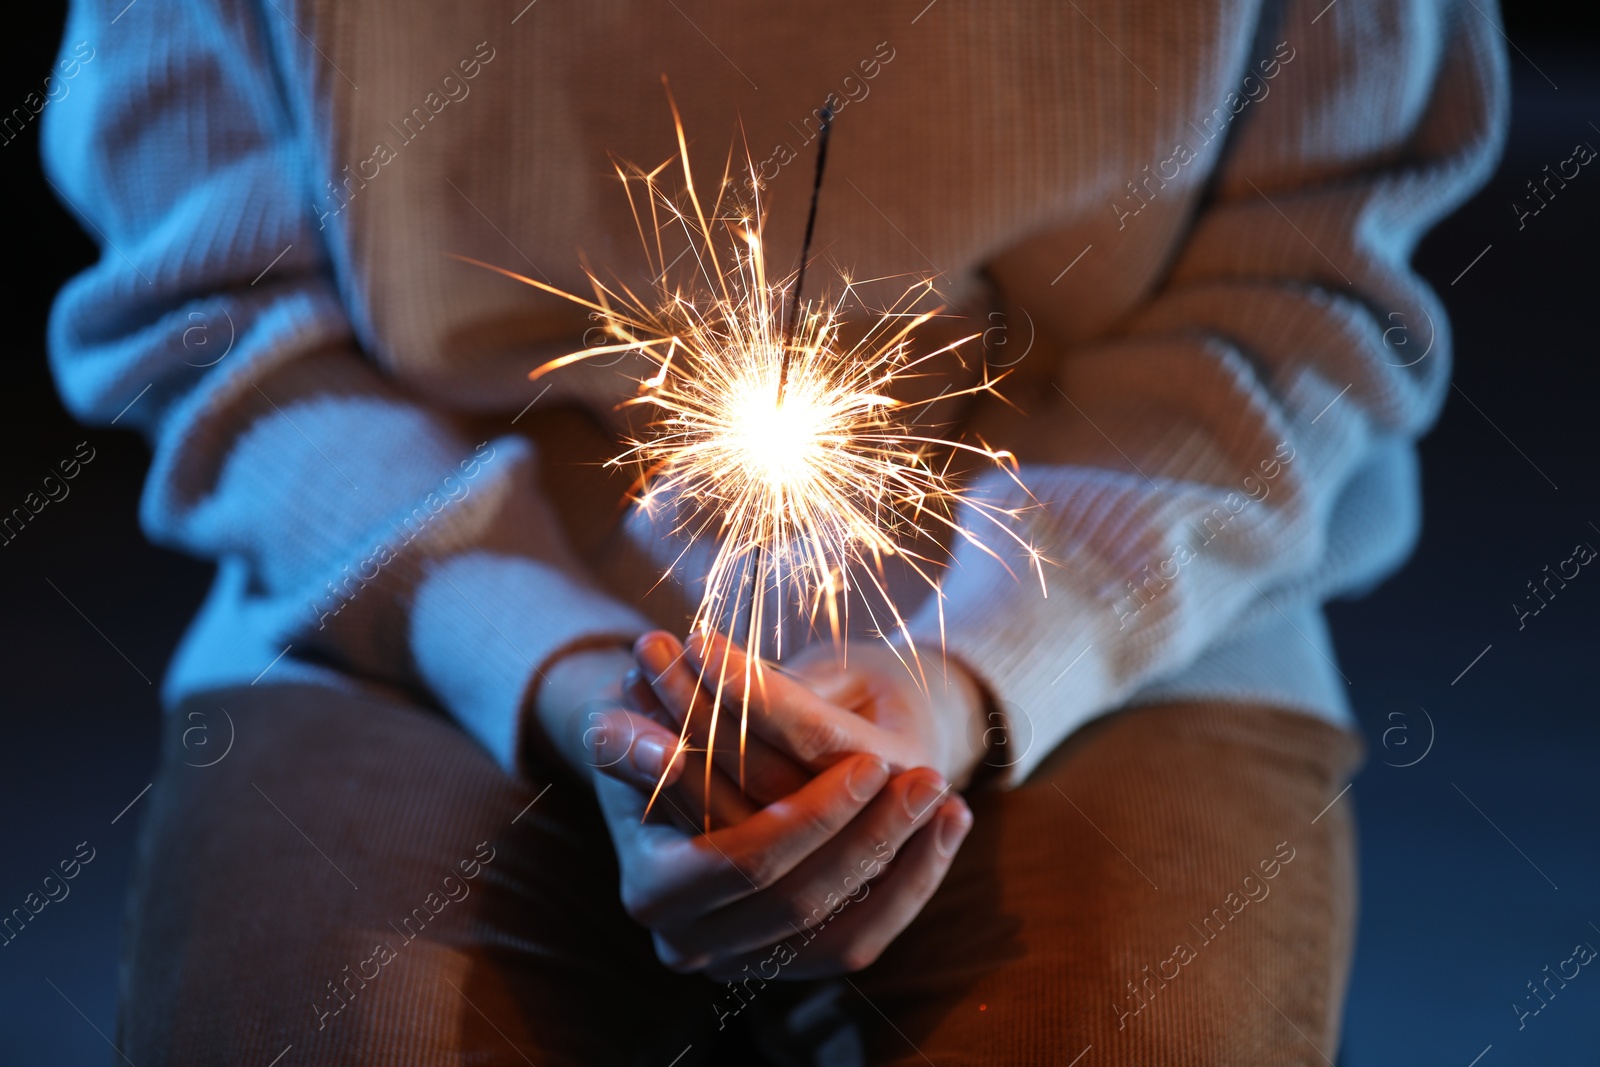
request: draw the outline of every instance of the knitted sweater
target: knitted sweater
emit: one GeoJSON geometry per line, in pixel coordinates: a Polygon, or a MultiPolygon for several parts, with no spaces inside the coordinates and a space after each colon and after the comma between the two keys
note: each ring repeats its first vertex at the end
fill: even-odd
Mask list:
{"type": "Polygon", "coordinates": [[[635,284],[647,277],[633,217],[609,157],[655,166],[677,147],[659,78],[668,75],[705,182],[713,183],[741,129],[770,210],[766,251],[777,270],[797,262],[818,105],[831,95],[839,110],[816,239],[819,259],[862,279],[932,274],[993,367],[1014,367],[1006,399],[954,406],[941,420],[1016,453],[1030,498],[1003,476],[976,472],[970,489],[990,503],[1026,505],[1016,530],[1046,554],[1045,593],[1006,539],[954,546],[940,594],[906,604],[919,645],[946,649],[975,672],[1012,720],[1011,776],[1020,778],[1087,719],[1133,702],[1190,698],[1264,702],[1346,722],[1348,694],[1321,613],[1324,599],[1368,586],[1400,563],[1418,531],[1416,439],[1438,414],[1449,376],[1448,327],[1436,297],[1407,266],[1418,236],[1486,180],[1506,127],[1506,75],[1494,5],[1466,0],[1205,0],[811,2],[751,9],[699,0],[659,3],[380,3],[375,0],[73,0],[62,56],[80,58],[72,93],[44,115],[44,161],[61,198],[100,242],[102,258],[61,291],[49,329],[53,366],[67,404],[84,421],[140,428],[155,451],[140,514],[149,537],[217,562],[217,579],[164,682],[167,701],[226,685],[307,681],[398,687],[445,708],[504,765],[515,768],[541,668],[565,650],[684,624],[703,556],[692,553],[652,592],[683,546],[652,516],[618,506],[628,487],[593,462],[614,450],[614,406],[637,386],[621,367],[575,367],[530,384],[528,370],[577,347],[590,322],[573,306],[447,257],[457,252],[583,292],[582,260],[635,284]]]}

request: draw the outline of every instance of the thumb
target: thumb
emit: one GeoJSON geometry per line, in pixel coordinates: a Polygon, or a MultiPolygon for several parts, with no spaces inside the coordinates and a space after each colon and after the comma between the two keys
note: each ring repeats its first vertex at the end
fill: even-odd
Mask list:
{"type": "Polygon", "coordinates": [[[671,785],[683,772],[685,759],[678,747],[678,736],[648,718],[620,707],[592,713],[584,738],[592,766],[602,774],[640,789],[653,791],[658,784],[671,785]]]}

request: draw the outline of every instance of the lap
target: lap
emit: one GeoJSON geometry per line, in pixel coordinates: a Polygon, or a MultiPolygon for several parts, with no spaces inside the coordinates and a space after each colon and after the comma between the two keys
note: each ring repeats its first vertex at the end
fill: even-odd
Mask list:
{"type": "Polygon", "coordinates": [[[167,726],[164,759],[143,833],[126,946],[120,1024],[124,1049],[135,1063],[267,1063],[292,1044],[283,1064],[582,1064],[631,1062],[637,1047],[644,1062],[664,1063],[685,1017],[669,1005],[704,982],[671,974],[656,965],[649,938],[622,913],[606,831],[590,799],[570,780],[520,781],[506,774],[442,715],[397,701],[312,686],[220,692],[181,708],[167,726]],[[201,713],[214,740],[231,720],[234,744],[226,757],[208,767],[182,744],[192,712],[201,713]]]}
{"type": "MultiPolygon", "coordinates": [[[[163,766],[147,814],[125,954],[120,1044],[134,1062],[199,1064],[271,1059],[292,1045],[288,1064],[667,1063],[693,1042],[685,1067],[714,1045],[733,994],[702,979],[670,974],[655,961],[648,937],[622,913],[607,834],[585,789],[565,779],[513,780],[443,716],[390,698],[308,687],[231,690],[189,704],[169,721],[163,766]],[[234,747],[212,766],[182,744],[192,710],[217,734],[227,708],[234,747]]],[[[911,928],[872,967],[841,982],[761,987],[738,1024],[759,1026],[780,1057],[823,1035],[880,1063],[1066,1062],[1092,1044],[1095,1064],[1323,1062],[1295,1027],[1331,1058],[1349,952],[1353,902],[1350,820],[1343,802],[1312,822],[1352,769],[1358,741],[1307,717],[1262,708],[1189,705],[1126,710],[1078,733],[1017,790],[974,794],[975,825],[946,882],[911,928]]]]}
{"type": "Polygon", "coordinates": [[[1075,735],[1019,788],[972,797],[976,822],[938,895],[875,966],[855,977],[851,1015],[866,1022],[872,1062],[902,1064],[1065,1063],[1092,1045],[1086,1064],[1320,1064],[1334,1057],[1352,942],[1355,891],[1349,801],[1323,811],[1358,763],[1361,745],[1356,736],[1300,714],[1252,706],[1186,704],[1131,709],[1107,717],[1075,735]]]}

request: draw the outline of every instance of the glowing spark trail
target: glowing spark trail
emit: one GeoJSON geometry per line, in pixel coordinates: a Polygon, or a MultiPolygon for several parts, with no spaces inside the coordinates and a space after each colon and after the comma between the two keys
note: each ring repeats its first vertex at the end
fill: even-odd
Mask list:
{"type": "MultiPolygon", "coordinates": [[[[751,181],[753,206],[734,203],[727,171],[709,212],[695,187],[681,117],[670,95],[686,204],[666,194],[658,180],[672,160],[649,171],[616,162],[656,285],[644,294],[588,271],[593,301],[481,261],[460,258],[588,308],[604,330],[605,341],[550,361],[529,374],[533,380],[576,363],[619,353],[637,353],[655,367],[622,406],[644,408],[648,423],[608,465],[635,467],[637,505],[671,520],[673,533],[692,545],[709,538],[716,544],[689,632],[706,638],[718,633],[747,648],[740,727],[741,777],[751,692],[761,684],[762,650],[770,634],[773,657],[781,656],[785,605],[814,627],[824,620],[835,642],[844,641],[850,602],[862,604],[880,633],[920,678],[920,666],[906,621],[890,594],[884,562],[895,557],[937,593],[941,563],[914,545],[964,541],[999,559],[957,515],[961,507],[1023,548],[1043,587],[1043,556],[1010,528],[1017,511],[993,506],[963,491],[949,471],[963,453],[1006,473],[1020,486],[1015,460],[1008,452],[922,433],[902,414],[907,406],[892,396],[895,384],[934,373],[929,365],[982,335],[976,333],[930,352],[917,352],[913,333],[944,309],[917,310],[933,292],[932,279],[914,280],[890,307],[872,314],[858,340],[845,342],[846,309],[859,303],[854,284],[845,279],[839,299],[801,303],[797,276],[784,321],[789,278],[774,282],[767,276],[759,182],[751,181]],[[671,229],[690,236],[695,264],[691,285],[669,283],[661,235],[671,229]],[[863,594],[870,594],[888,617],[880,621],[863,594]]],[[[713,684],[707,748],[713,750],[728,665],[727,652],[713,684]]],[[[986,369],[979,383],[943,393],[945,399],[994,391],[986,369]]],[[[689,750],[690,722],[685,718],[677,752],[689,750]]],[[[708,751],[705,782],[709,799],[712,764],[708,751]]]]}

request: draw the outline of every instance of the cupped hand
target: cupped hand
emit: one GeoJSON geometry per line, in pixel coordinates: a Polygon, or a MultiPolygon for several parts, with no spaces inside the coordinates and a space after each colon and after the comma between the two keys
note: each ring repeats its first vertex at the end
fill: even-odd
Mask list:
{"type": "Polygon", "coordinates": [[[651,929],[658,957],[671,969],[731,978],[752,962],[779,969],[765,977],[812,978],[855,971],[871,963],[920,911],[944,877],[971,824],[971,812],[938,772],[922,767],[892,777],[887,763],[871,754],[845,755],[785,796],[756,808],[715,765],[713,806],[738,802],[747,806],[741,821],[698,834],[685,808],[701,791],[698,777],[684,774],[688,761],[676,733],[639,711],[620,708],[599,716],[590,740],[607,758],[596,762],[595,787],[620,862],[622,901],[630,917],[651,929]]]}
{"type": "Polygon", "coordinates": [[[715,721],[714,762],[730,777],[744,773],[751,796],[770,801],[851,752],[878,754],[896,772],[920,766],[933,768],[959,789],[969,784],[986,751],[995,725],[986,719],[982,690],[964,668],[935,655],[920,659],[881,642],[858,642],[845,653],[830,646],[812,646],[781,666],[748,664],[741,649],[722,638],[691,638],[687,647],[665,632],[651,632],[637,642],[634,649],[656,700],[685,734],[685,740],[697,750],[707,750],[715,721]]]}

